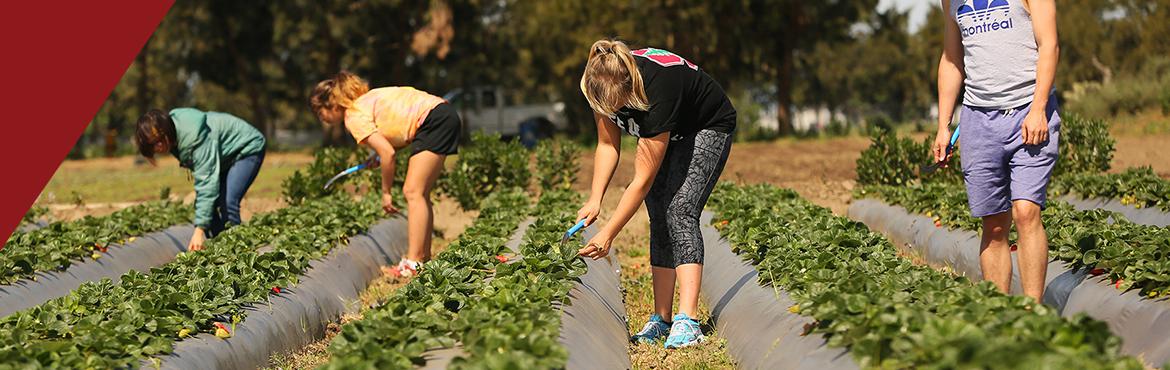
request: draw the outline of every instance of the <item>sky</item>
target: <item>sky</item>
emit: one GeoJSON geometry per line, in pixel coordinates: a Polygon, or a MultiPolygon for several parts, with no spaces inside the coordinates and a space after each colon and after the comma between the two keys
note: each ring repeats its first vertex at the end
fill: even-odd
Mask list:
{"type": "Polygon", "coordinates": [[[878,10],[884,10],[893,7],[903,10],[911,9],[909,26],[912,32],[918,30],[925,20],[928,11],[933,4],[937,4],[938,0],[879,0],[878,10]]]}

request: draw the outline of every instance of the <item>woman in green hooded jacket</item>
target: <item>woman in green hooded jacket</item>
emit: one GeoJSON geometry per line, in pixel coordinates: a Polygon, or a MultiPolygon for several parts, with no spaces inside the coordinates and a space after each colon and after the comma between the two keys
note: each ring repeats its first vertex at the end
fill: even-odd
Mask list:
{"type": "Polygon", "coordinates": [[[188,250],[201,250],[206,239],[215,236],[229,226],[241,224],[240,202],[258,173],[264,158],[266,141],[262,134],[246,121],[226,113],[201,111],[193,108],[176,108],[167,113],[156,109],[148,111],[137,122],[135,141],[141,154],[153,163],[155,154],[169,153],[178,159],[180,165],[192,171],[195,194],[195,230],[188,245],[188,250]]]}

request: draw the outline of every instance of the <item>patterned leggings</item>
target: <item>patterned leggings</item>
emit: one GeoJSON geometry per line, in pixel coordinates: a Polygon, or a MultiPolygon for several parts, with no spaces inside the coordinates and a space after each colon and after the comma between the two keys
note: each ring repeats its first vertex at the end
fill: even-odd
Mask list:
{"type": "Polygon", "coordinates": [[[703,263],[704,246],[699,224],[700,215],[726,163],[731,147],[731,134],[708,130],[702,130],[697,133],[670,143],[659,171],[645,201],[650,220],[650,264],[656,267],[675,268],[684,264],[703,263]]]}

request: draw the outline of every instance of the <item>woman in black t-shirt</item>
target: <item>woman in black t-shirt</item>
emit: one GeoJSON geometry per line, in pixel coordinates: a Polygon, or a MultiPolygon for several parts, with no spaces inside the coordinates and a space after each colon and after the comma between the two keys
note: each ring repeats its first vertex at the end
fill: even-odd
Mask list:
{"type": "Polygon", "coordinates": [[[618,162],[620,150],[620,132],[625,132],[638,138],[634,178],[626,189],[609,223],[579,251],[580,255],[597,259],[607,255],[612,241],[644,200],[650,216],[650,258],[652,267],[655,312],[640,332],[631,337],[633,341],[651,343],[666,336],[665,348],[682,348],[704,340],[695,318],[701,281],[704,246],[699,226],[700,214],[722,171],[729,154],[736,121],[736,112],[721,87],[696,65],[677,55],[661,49],[647,48],[632,51],[621,41],[600,40],[592,45],[580,87],[593,109],[598,133],[591,196],[577,216],[591,224],[600,214],[601,202],[618,162]],[[675,280],[679,285],[679,313],[671,317],[675,280]]]}

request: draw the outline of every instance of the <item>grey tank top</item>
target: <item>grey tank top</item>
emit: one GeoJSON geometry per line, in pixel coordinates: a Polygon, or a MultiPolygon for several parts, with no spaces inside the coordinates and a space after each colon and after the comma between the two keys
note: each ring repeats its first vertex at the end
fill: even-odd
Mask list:
{"type": "Polygon", "coordinates": [[[997,109],[1011,109],[1030,103],[1034,94],[1036,82],[1036,66],[1039,56],[1030,15],[1022,0],[951,0],[950,15],[954,17],[960,29],[964,54],[965,90],[963,103],[968,106],[997,109]]]}

